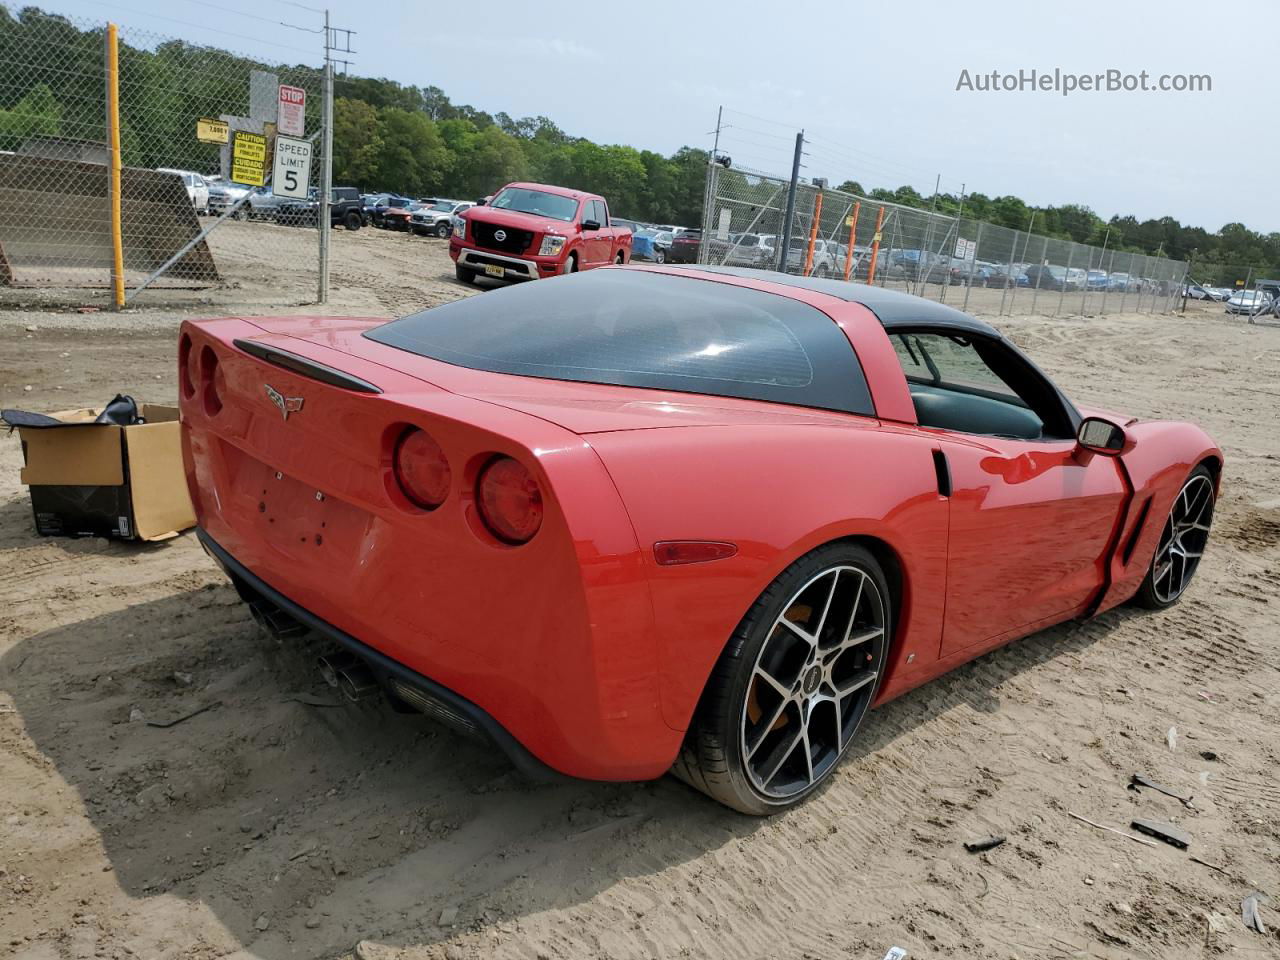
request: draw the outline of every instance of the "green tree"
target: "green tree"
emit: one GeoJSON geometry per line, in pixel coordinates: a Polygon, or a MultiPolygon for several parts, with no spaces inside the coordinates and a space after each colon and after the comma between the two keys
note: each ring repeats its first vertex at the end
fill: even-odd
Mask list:
{"type": "Polygon", "coordinates": [[[371,175],[375,186],[385,189],[393,189],[413,195],[434,194],[439,192],[453,164],[453,158],[431,119],[423,113],[388,106],[377,112],[377,136],[381,143],[371,175]]]}
{"type": "Polygon", "coordinates": [[[15,149],[32,136],[54,136],[60,132],[62,108],[48,85],[42,83],[34,87],[9,110],[0,110],[0,143],[8,149],[15,149]]]}

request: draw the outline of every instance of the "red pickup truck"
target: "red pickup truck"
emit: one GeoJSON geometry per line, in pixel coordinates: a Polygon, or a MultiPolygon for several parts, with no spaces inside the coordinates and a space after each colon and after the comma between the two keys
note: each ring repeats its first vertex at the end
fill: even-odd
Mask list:
{"type": "Polygon", "coordinates": [[[630,260],[632,237],[629,229],[611,226],[607,202],[600,196],[559,187],[532,183],[511,183],[496,192],[489,202],[473,207],[455,220],[449,247],[459,281],[471,283],[481,274],[500,279],[534,279],[612,264],[625,264],[630,260]]]}

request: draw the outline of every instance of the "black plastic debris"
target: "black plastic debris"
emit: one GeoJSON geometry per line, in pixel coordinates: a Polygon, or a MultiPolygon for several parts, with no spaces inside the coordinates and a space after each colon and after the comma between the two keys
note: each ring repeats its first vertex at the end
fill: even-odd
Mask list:
{"type": "Polygon", "coordinates": [[[1187,849],[1192,841],[1190,835],[1169,823],[1138,819],[1134,819],[1131,824],[1132,828],[1142,833],[1146,834],[1180,849],[1187,849]]]}
{"type": "Polygon", "coordinates": [[[1177,800],[1189,809],[1195,809],[1192,803],[1192,796],[1182,794],[1173,789],[1158,783],[1139,773],[1133,773],[1127,789],[1137,791],[1143,788],[1151,789],[1177,800]]]}
{"type": "Polygon", "coordinates": [[[1002,844],[1006,841],[1006,836],[994,835],[978,840],[964,843],[964,846],[967,851],[973,853],[981,852],[992,849],[1002,844]]]}

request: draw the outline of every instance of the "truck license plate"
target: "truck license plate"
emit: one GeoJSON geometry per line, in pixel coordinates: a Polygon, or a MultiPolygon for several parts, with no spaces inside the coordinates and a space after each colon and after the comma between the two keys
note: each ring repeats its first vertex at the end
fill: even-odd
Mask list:
{"type": "Polygon", "coordinates": [[[485,264],[485,271],[487,275],[500,278],[506,274],[503,266],[494,264],[485,264]]]}

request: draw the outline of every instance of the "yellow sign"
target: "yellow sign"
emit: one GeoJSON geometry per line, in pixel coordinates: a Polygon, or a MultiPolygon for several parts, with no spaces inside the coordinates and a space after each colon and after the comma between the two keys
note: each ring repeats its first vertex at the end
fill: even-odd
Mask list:
{"type": "Polygon", "coordinates": [[[207,118],[201,118],[197,120],[196,136],[199,141],[211,143],[226,144],[229,137],[228,124],[224,121],[207,118]]]}
{"type": "Polygon", "coordinates": [[[232,145],[231,180],[237,183],[254,186],[264,186],[265,176],[267,149],[267,137],[243,131],[234,131],[232,145]]]}
{"type": "Polygon", "coordinates": [[[877,231],[873,237],[873,243],[880,243],[882,238],[881,232],[877,231]]]}

